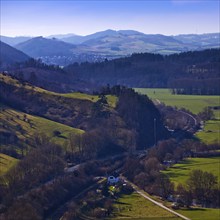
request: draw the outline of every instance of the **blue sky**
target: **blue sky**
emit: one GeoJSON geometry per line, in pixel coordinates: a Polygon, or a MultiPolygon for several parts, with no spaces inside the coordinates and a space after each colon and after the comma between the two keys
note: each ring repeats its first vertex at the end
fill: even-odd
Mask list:
{"type": "Polygon", "coordinates": [[[107,1],[103,0],[96,1],[90,0],[83,0],[79,1],[73,0],[62,1],[56,0],[40,0],[36,1],[32,0],[27,1],[17,0],[1,0],[1,19],[0,34],[8,36],[47,36],[53,34],[60,34],[73,33],[81,35],[90,34],[99,31],[108,29],[121,30],[130,29],[140,31],[149,34],[161,34],[170,35],[196,33],[203,33],[220,32],[219,28],[220,6],[219,0],[142,0],[132,0],[128,1],[124,0],[120,1],[116,0],[107,1]]]}

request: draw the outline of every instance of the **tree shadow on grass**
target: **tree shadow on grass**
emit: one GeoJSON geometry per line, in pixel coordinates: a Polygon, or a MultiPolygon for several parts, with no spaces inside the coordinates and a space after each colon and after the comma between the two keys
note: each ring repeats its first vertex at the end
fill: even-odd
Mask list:
{"type": "Polygon", "coordinates": [[[169,177],[172,178],[177,178],[181,176],[188,176],[188,174],[184,174],[180,173],[182,174],[178,173],[169,173],[169,177]]]}
{"type": "Polygon", "coordinates": [[[131,205],[128,203],[116,201],[115,204],[122,205],[131,205]]]}
{"type": "Polygon", "coordinates": [[[67,139],[68,138],[62,135],[59,135],[58,137],[63,139],[67,139]]]}
{"type": "Polygon", "coordinates": [[[183,209],[181,210],[187,211],[191,211],[189,212],[194,211],[205,211],[203,212],[208,211],[206,209],[202,208],[198,208],[200,207],[196,208],[183,209]]]}

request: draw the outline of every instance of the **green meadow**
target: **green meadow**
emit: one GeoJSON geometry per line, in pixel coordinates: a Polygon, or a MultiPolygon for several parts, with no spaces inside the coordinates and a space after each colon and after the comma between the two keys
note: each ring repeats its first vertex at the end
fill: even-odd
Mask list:
{"type": "MultiPolygon", "coordinates": [[[[211,158],[188,158],[183,161],[180,163],[176,164],[164,171],[162,172],[169,176],[171,181],[174,182],[174,183],[176,187],[179,183],[184,184],[185,184],[190,172],[195,169],[200,169],[203,171],[211,172],[212,173],[218,177],[218,183],[220,183],[220,157],[215,157],[211,158]]],[[[199,207],[194,207],[191,209],[181,209],[177,210],[177,212],[191,219],[192,220],[218,220],[220,215],[220,209],[203,208],[199,207]]]]}
{"type": "Polygon", "coordinates": [[[161,102],[167,104],[165,105],[175,106],[178,108],[184,108],[190,110],[191,112],[196,114],[200,112],[204,108],[208,106],[220,106],[220,98],[219,96],[215,96],[185,95],[173,95],[169,89],[160,89],[154,88],[156,89],[149,88],[151,89],[145,88],[135,88],[135,91],[141,93],[141,94],[145,94],[154,101],[158,100],[161,102]]]}
{"type": "Polygon", "coordinates": [[[192,220],[219,220],[220,216],[220,209],[203,208],[195,208],[191,209],[185,209],[177,210],[177,212],[191,219],[192,220]]]}
{"type": "Polygon", "coordinates": [[[134,192],[135,193],[133,193],[129,195],[124,195],[118,199],[114,205],[114,208],[113,215],[112,219],[127,219],[131,220],[133,219],[140,220],[164,220],[162,219],[169,220],[181,220],[173,214],[161,208],[144,198],[140,195],[139,194],[134,192]]]}
{"type": "Polygon", "coordinates": [[[171,181],[174,182],[174,183],[176,187],[178,183],[185,184],[186,181],[189,176],[189,174],[192,170],[196,169],[200,169],[204,171],[210,172],[217,176],[218,178],[219,183],[220,181],[220,157],[215,157],[211,158],[188,158],[177,164],[176,164],[164,171],[162,172],[169,176],[171,181]]]}
{"type": "Polygon", "coordinates": [[[203,130],[196,133],[196,137],[200,139],[203,142],[207,144],[218,143],[220,144],[220,120],[218,119],[219,120],[215,119],[217,120],[210,120],[206,122],[205,123],[204,128],[203,130]]]}

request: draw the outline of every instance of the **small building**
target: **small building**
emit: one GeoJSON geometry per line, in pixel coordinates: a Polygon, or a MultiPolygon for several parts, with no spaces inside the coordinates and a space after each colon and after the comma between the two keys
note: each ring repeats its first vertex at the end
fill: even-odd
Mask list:
{"type": "Polygon", "coordinates": [[[119,177],[109,176],[107,180],[107,183],[111,185],[113,185],[119,182],[119,177]]]}

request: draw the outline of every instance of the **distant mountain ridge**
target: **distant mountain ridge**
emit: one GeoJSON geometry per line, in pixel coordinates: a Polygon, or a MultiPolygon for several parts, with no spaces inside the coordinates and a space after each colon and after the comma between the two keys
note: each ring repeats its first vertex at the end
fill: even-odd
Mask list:
{"type": "Polygon", "coordinates": [[[105,60],[106,58],[109,60],[130,55],[134,53],[143,53],[148,52],[148,53],[171,54],[183,52],[187,51],[200,50],[212,48],[220,48],[220,33],[202,34],[198,35],[194,34],[190,34],[173,36],[167,36],[159,34],[146,34],[132,30],[121,30],[117,31],[109,29],[110,30],[102,31],[89,35],[83,36],[71,34],[63,35],[52,35],[47,38],[39,37],[32,38],[15,45],[16,48],[35,58],[40,58],[45,62],[49,64],[66,65],[76,62],[99,62],[105,60]]]}
{"type": "Polygon", "coordinates": [[[30,57],[24,53],[4,43],[0,41],[0,68],[3,68],[11,64],[18,62],[23,62],[29,59],[30,57]]]}
{"type": "Polygon", "coordinates": [[[70,55],[72,54],[70,50],[75,47],[74,45],[66,43],[57,39],[48,39],[41,37],[38,37],[30,39],[29,40],[16,45],[15,48],[20,50],[26,53],[31,56],[36,58],[42,56],[57,56],[70,55]]]}
{"type": "Polygon", "coordinates": [[[28,40],[32,38],[32,37],[19,36],[17,37],[9,37],[0,35],[0,41],[1,41],[11,46],[13,46],[17,44],[21,43],[28,40]]]}

